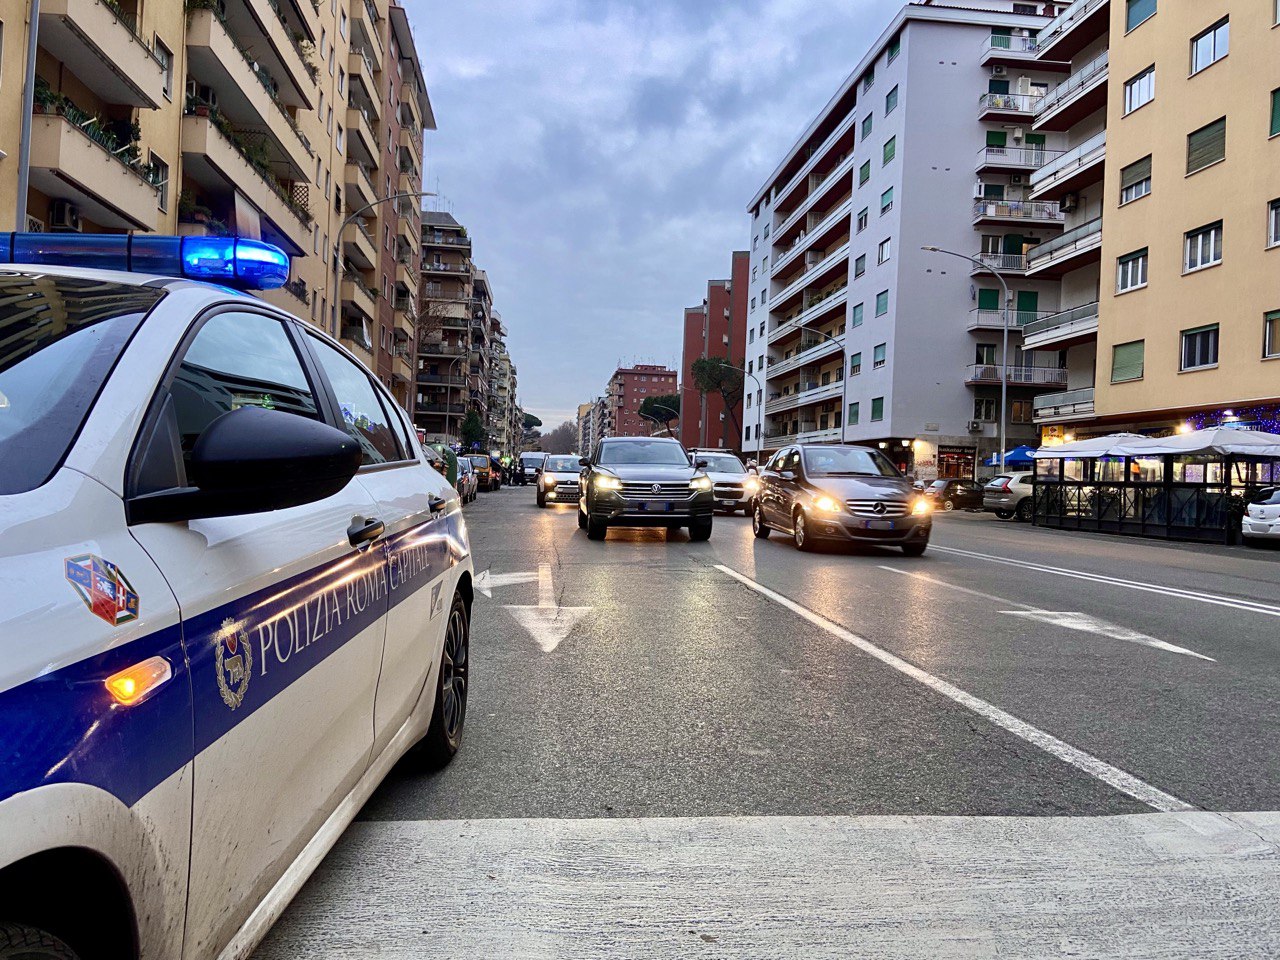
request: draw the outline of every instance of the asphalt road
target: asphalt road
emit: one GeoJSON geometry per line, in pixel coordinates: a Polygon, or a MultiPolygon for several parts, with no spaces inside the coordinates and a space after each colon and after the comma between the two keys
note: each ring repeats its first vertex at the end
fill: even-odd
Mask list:
{"type": "Polygon", "coordinates": [[[1280,853],[1280,691],[1280,551],[1197,547],[1048,531],[970,513],[938,517],[930,552],[918,559],[887,549],[799,554],[783,536],[754,540],[746,517],[718,518],[709,544],[655,530],[613,530],[604,544],[587,541],[568,507],[537,510],[531,487],[488,493],[466,509],[477,571],[489,571],[492,597],[478,596],[473,619],[471,696],[464,749],[444,772],[397,767],[260,950],[258,956],[425,956],[447,926],[450,956],[836,956],[1273,956],[1280,951],[1280,853]]]}

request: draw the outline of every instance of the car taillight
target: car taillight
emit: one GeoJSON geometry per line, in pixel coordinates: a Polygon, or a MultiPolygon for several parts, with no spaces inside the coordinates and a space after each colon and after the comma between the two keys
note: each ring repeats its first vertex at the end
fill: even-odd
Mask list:
{"type": "Polygon", "coordinates": [[[1004,479],[998,482],[998,488],[1007,492],[1011,479],[1004,479]]]}

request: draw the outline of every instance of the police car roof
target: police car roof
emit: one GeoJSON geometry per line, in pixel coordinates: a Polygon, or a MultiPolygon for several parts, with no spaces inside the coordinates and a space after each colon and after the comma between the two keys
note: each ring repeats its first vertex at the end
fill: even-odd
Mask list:
{"type": "Polygon", "coordinates": [[[145,286],[169,289],[202,289],[224,295],[261,302],[258,298],[248,293],[208,282],[160,274],[150,274],[116,270],[107,270],[95,268],[26,263],[0,263],[0,273],[15,274],[28,277],[55,276],[111,282],[134,287],[145,286]]]}

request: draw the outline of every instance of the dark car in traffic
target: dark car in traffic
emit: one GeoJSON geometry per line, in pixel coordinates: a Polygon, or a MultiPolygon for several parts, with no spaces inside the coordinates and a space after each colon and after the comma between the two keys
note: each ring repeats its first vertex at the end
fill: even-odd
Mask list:
{"type": "Polygon", "coordinates": [[[591,456],[582,458],[578,521],[591,540],[604,540],[610,526],[660,526],[670,530],[688,527],[690,540],[706,541],[712,533],[714,503],[713,484],[705,471],[706,461],[693,461],[679,441],[670,438],[648,437],[610,437],[598,442],[591,456]]]}
{"type": "Polygon", "coordinates": [[[950,512],[956,509],[979,509],[983,507],[984,490],[980,483],[970,480],[952,478],[936,480],[926,488],[925,495],[933,501],[935,508],[950,512]]]}
{"type": "Polygon", "coordinates": [[[876,449],[841,445],[801,444],[778,450],[761,472],[761,486],[753,512],[753,530],[757,538],[767,538],[773,529],[790,535],[797,549],[810,550],[819,541],[900,546],[909,557],[924,554],[931,532],[931,507],[889,460],[876,449]]]}

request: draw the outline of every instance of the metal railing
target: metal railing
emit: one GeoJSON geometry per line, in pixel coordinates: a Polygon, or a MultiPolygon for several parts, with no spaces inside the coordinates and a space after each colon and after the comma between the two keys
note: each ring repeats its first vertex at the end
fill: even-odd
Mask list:
{"type": "Polygon", "coordinates": [[[1027,268],[1027,257],[1022,254],[1013,254],[980,252],[974,257],[986,267],[1004,272],[1024,272],[1027,268]]]}
{"type": "Polygon", "coordinates": [[[821,219],[797,237],[790,248],[774,263],[773,268],[775,272],[793,260],[804,250],[811,249],[805,246],[806,239],[811,242],[829,226],[851,209],[852,197],[850,197],[821,214],[821,219]]]}
{"type": "Polygon", "coordinates": [[[1033,398],[1033,412],[1035,416],[1052,416],[1079,413],[1092,412],[1095,400],[1095,386],[1057,393],[1043,394],[1033,398]],[[1088,409],[1082,409],[1086,404],[1088,409]]]}
{"type": "Polygon", "coordinates": [[[1098,158],[1089,156],[1106,145],[1106,131],[1103,130],[1070,150],[1061,153],[1058,157],[1042,166],[1031,174],[1030,183],[1033,190],[1061,174],[1083,166],[1087,157],[1090,163],[1098,158]]]}
{"type": "Polygon", "coordinates": [[[849,253],[850,243],[846,236],[839,246],[830,252],[821,261],[808,265],[794,277],[786,282],[785,288],[776,295],[770,298],[770,304],[776,303],[798,291],[802,291],[804,286],[809,279],[828,267],[842,257],[847,257],[849,253]]]}
{"type": "Polygon", "coordinates": [[[1040,95],[1027,94],[985,93],[979,96],[979,114],[989,111],[1016,112],[1029,114],[1034,113],[1041,98],[1040,95]]]}
{"type": "Polygon", "coordinates": [[[1052,89],[1040,99],[1035,109],[1036,115],[1041,116],[1068,101],[1094,78],[1107,71],[1109,60],[1109,51],[1103,51],[1100,55],[1052,89]]]}
{"type": "Polygon", "coordinates": [[[1054,43],[1073,28],[1083,19],[1101,5],[1108,3],[1108,0],[1075,0],[1060,14],[1041,29],[1037,37],[1038,48],[1041,52],[1054,43]]]}
{"type": "Polygon", "coordinates": [[[149,54],[156,63],[163,68],[164,64],[152,45],[143,37],[138,28],[138,19],[137,14],[124,11],[116,0],[103,0],[103,3],[115,18],[149,54]]]}
{"type": "Polygon", "coordinates": [[[975,219],[984,217],[1014,219],[1023,219],[1057,221],[1062,221],[1064,217],[1057,202],[978,199],[974,201],[973,215],[975,219]]]}
{"type": "Polygon", "coordinates": [[[1019,147],[987,146],[979,150],[979,162],[984,165],[1013,167],[1019,169],[1038,169],[1061,156],[1065,151],[1032,145],[1019,147]]]}
{"type": "MultiPolygon", "coordinates": [[[[1043,385],[1065,385],[1067,381],[1067,369],[1049,367],[1018,365],[1008,365],[1007,370],[1007,381],[1012,384],[1043,385]]],[[[971,364],[966,367],[966,382],[1000,383],[1002,366],[999,362],[990,364],[971,364]]]]}
{"type": "Polygon", "coordinates": [[[1101,233],[1102,218],[1098,217],[1066,232],[1060,236],[1031,248],[1027,252],[1026,257],[1029,266],[1034,265],[1034,261],[1044,259],[1065,250],[1079,248],[1099,237],[1101,233]]]}
{"type": "Polygon", "coordinates": [[[1007,35],[991,35],[983,40],[981,47],[982,52],[995,51],[1034,54],[1038,49],[1038,41],[1036,37],[1007,35]]]}
{"type": "Polygon", "coordinates": [[[1099,302],[1094,302],[1044,316],[1025,326],[1023,333],[1028,336],[1052,330],[1059,327],[1074,325],[1086,326],[1090,322],[1096,322],[1099,315],[1099,302]]]}
{"type": "Polygon", "coordinates": [[[1008,317],[1010,329],[1024,329],[1030,325],[1052,315],[1049,311],[1005,310],[977,308],[969,312],[971,316],[970,328],[984,327],[989,328],[1002,329],[1005,323],[1006,313],[1008,317]]]}

